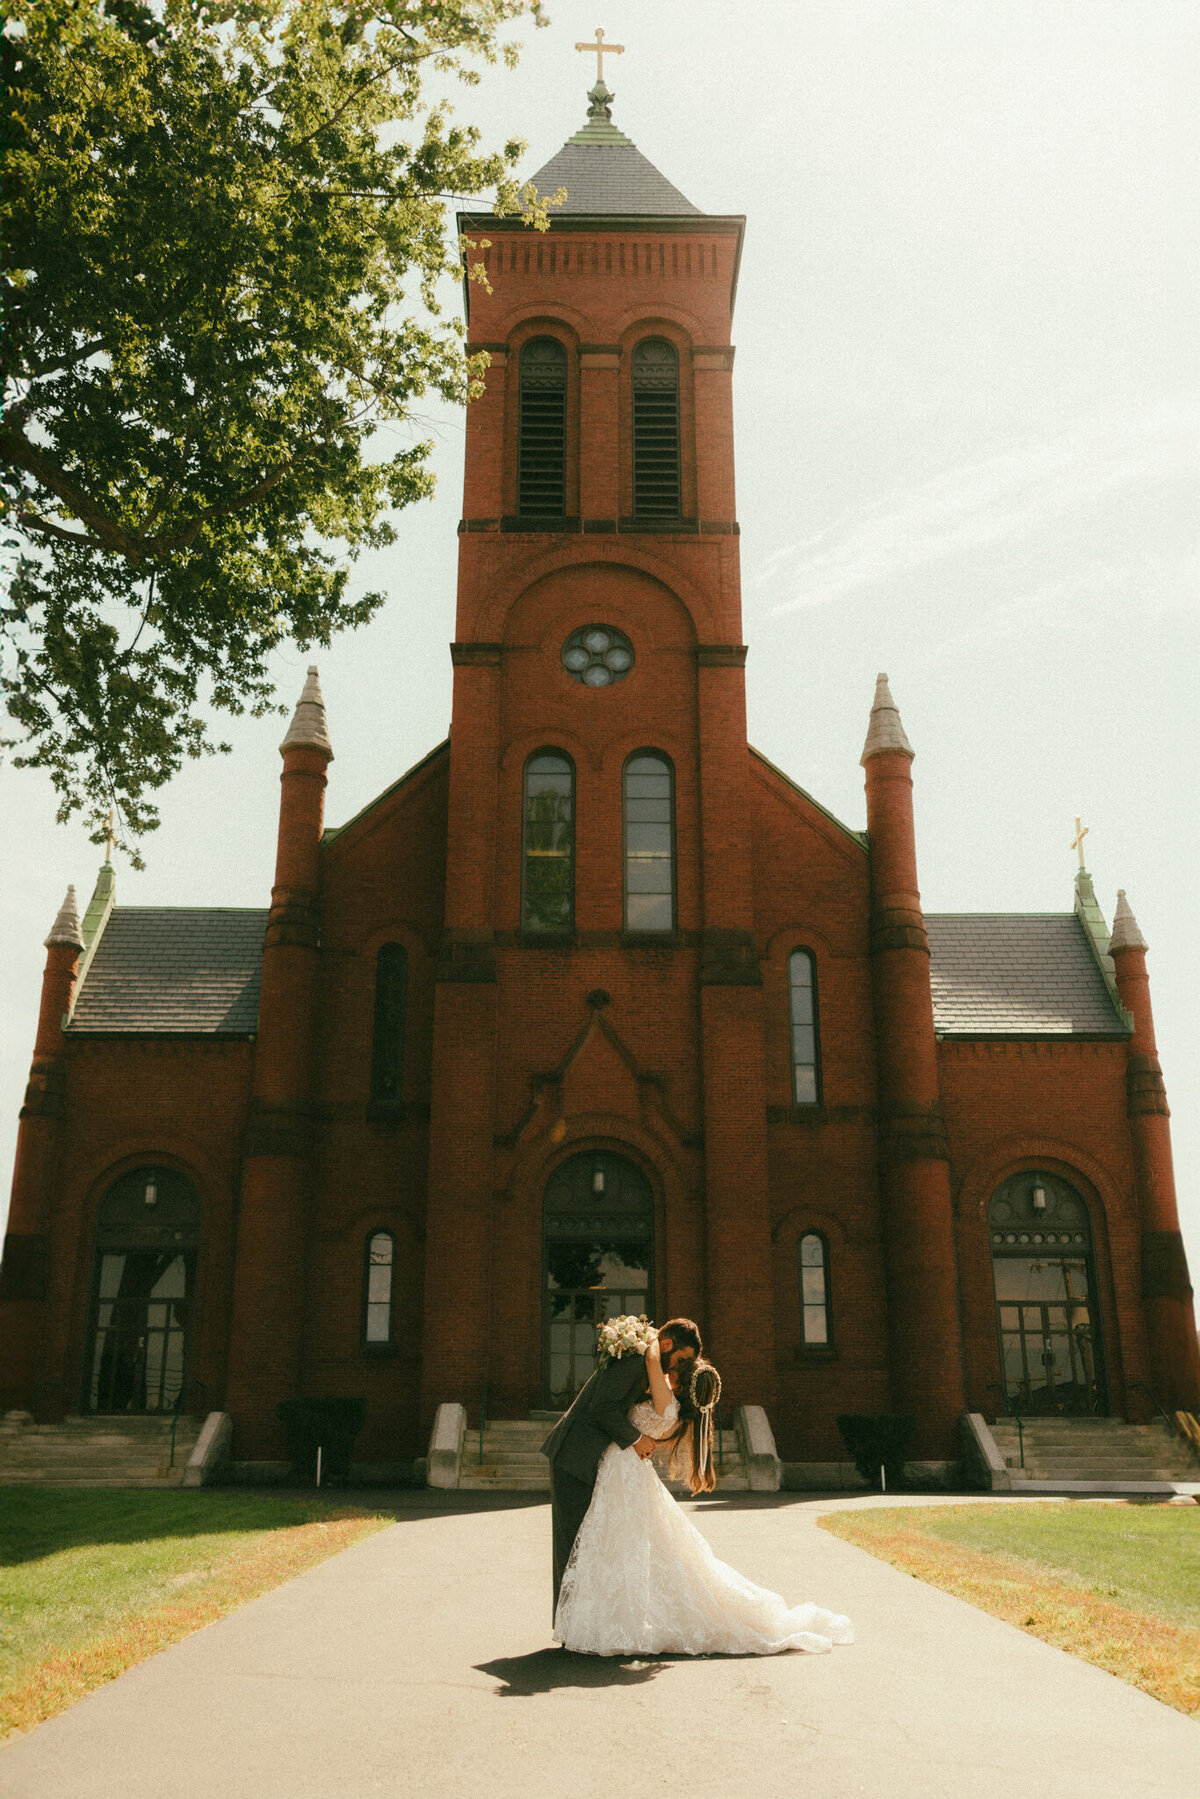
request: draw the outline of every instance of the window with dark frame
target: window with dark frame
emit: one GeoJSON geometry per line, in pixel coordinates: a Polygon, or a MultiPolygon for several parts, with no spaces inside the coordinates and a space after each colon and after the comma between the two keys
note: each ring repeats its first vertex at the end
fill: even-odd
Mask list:
{"type": "Polygon", "coordinates": [[[530,757],[525,766],[523,786],[522,875],[521,928],[528,933],[566,934],[574,928],[573,827],[575,769],[570,758],[560,751],[542,750],[530,757]]]}
{"type": "Polygon", "coordinates": [[[679,399],[679,366],[676,348],[664,339],[649,338],[636,345],[632,360],[633,488],[634,516],[645,518],[677,518],[681,512],[679,399]]]}
{"type": "Polygon", "coordinates": [[[800,1296],[801,1341],[804,1351],[831,1352],[833,1345],[832,1341],[828,1244],[824,1236],[817,1231],[808,1231],[800,1237],[798,1249],[800,1296]]]}
{"type": "Polygon", "coordinates": [[[817,998],[815,960],[811,952],[798,948],[789,956],[789,1008],[793,1103],[800,1105],[816,1105],[819,1101],[819,1052],[817,1022],[817,998]]]}
{"type": "Polygon", "coordinates": [[[367,1239],[365,1248],[362,1340],[365,1348],[380,1350],[391,1346],[394,1279],[394,1238],[388,1230],[374,1231],[367,1239]]]}
{"type": "Polygon", "coordinates": [[[566,419],[567,357],[563,344],[555,338],[539,337],[526,342],[520,354],[517,499],[517,515],[555,517],[566,514],[566,419]]]}
{"type": "Polygon", "coordinates": [[[370,1096],[371,1102],[389,1105],[398,1104],[402,1096],[407,974],[407,953],[403,945],[392,942],[381,945],[376,958],[376,966],[370,1096]]]}
{"type": "Polygon", "coordinates": [[[625,929],[629,932],[672,932],[675,925],[675,860],[673,770],[668,758],[656,752],[644,751],[627,758],[623,776],[625,929]]]}

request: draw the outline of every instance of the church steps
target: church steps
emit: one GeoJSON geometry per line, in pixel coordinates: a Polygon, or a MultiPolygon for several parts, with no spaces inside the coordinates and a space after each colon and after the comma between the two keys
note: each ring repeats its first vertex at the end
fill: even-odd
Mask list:
{"type": "Polygon", "coordinates": [[[175,1432],[173,1461],[170,1419],[67,1419],[57,1424],[44,1425],[6,1420],[0,1427],[0,1484],[44,1484],[77,1486],[180,1487],[188,1460],[200,1433],[200,1425],[190,1417],[179,1420],[175,1432]]]}
{"type": "Polygon", "coordinates": [[[1185,1441],[1172,1437],[1162,1422],[1134,1426],[1112,1418],[1023,1419],[1020,1432],[1014,1419],[1002,1419],[990,1428],[993,1440],[1006,1472],[1006,1484],[1015,1492],[1063,1491],[1161,1494],[1200,1492],[1200,1460],[1185,1441]]]}
{"type": "MultiPolygon", "coordinates": [[[[549,1468],[540,1448],[558,1414],[546,1416],[489,1421],[484,1425],[481,1460],[479,1429],[468,1427],[463,1436],[459,1460],[458,1488],[470,1490],[549,1492],[549,1468]]],[[[749,1483],[736,1431],[726,1430],[720,1434],[722,1470],[718,1476],[718,1492],[748,1490],[749,1483]]],[[[670,1481],[661,1469],[666,1484],[680,1496],[688,1496],[686,1485],[670,1481]]]]}

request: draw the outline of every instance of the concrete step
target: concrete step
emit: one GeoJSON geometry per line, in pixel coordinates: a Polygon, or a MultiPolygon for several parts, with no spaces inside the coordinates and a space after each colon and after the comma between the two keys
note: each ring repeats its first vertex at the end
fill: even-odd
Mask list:
{"type": "Polygon", "coordinates": [[[97,1419],[69,1418],[48,1426],[7,1421],[0,1427],[0,1484],[37,1484],[87,1486],[144,1487],[179,1486],[202,1426],[189,1417],[177,1422],[172,1463],[170,1418],[97,1419]]]}

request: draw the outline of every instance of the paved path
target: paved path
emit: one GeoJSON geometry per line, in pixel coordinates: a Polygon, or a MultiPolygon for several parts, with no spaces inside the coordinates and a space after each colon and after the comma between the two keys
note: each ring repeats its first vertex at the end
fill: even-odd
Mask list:
{"type": "Polygon", "coordinates": [[[759,1582],[851,1614],[859,1641],[825,1656],[618,1663],[568,1655],[548,1645],[549,1515],[546,1505],[412,1494],[395,1525],[154,1658],[0,1753],[2,1799],[409,1799],[558,1799],[610,1799],[613,1792],[694,1799],[998,1799],[1065,1788],[1091,1799],[1195,1799],[1200,1792],[1200,1727],[1121,1682],[900,1573],[815,1527],[816,1515],[846,1502],[737,1496],[693,1508],[717,1552],[759,1582]]]}

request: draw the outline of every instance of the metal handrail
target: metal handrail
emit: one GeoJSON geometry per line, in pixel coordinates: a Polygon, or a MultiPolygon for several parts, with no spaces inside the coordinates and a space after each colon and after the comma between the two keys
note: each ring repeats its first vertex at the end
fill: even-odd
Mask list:
{"type": "Polygon", "coordinates": [[[479,1437],[478,1454],[478,1464],[483,1465],[483,1453],[484,1433],[490,1388],[489,1384],[485,1382],[481,1401],[478,1430],[479,1437]]]}
{"type": "Polygon", "coordinates": [[[1152,1403],[1166,1424],[1170,1435],[1173,1437],[1177,1435],[1177,1428],[1174,1422],[1147,1384],[1139,1381],[1130,1384],[1129,1391],[1141,1390],[1151,1399],[1152,1403]]]}

